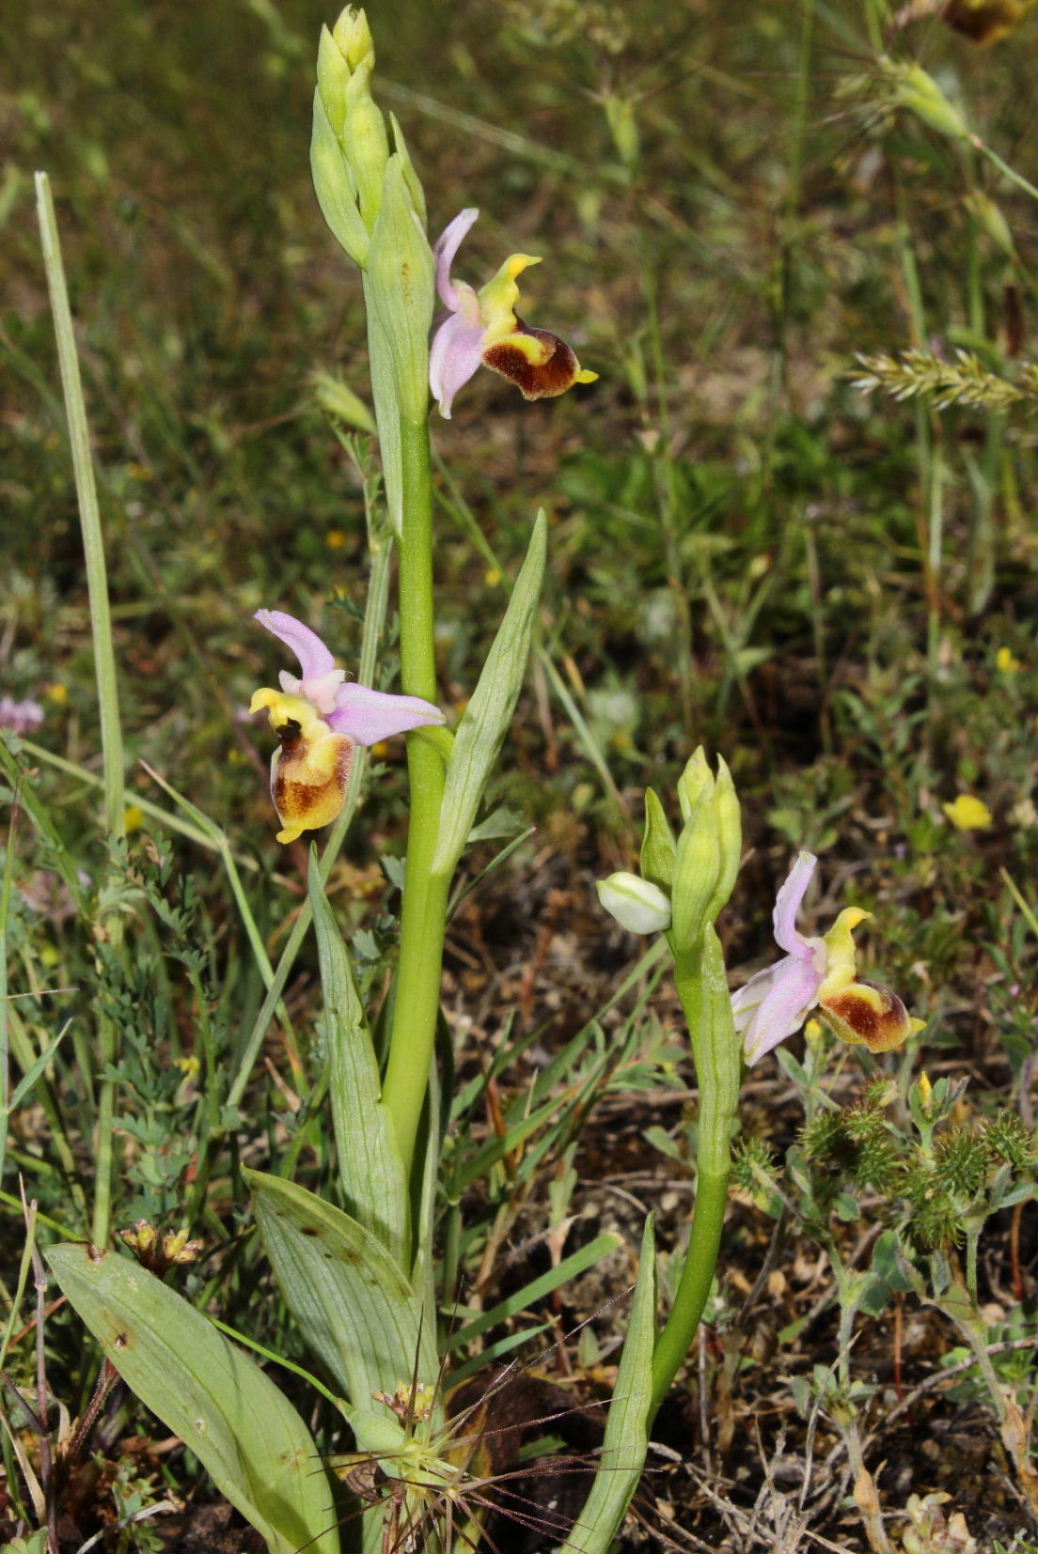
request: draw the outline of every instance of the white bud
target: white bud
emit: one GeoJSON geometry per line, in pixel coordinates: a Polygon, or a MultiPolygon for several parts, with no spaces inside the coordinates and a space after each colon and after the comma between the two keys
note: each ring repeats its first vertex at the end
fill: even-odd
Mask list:
{"type": "Polygon", "coordinates": [[[620,870],[603,881],[597,882],[596,886],[602,906],[628,931],[639,934],[646,934],[663,931],[669,928],[671,920],[671,907],[669,898],[662,889],[630,872],[620,870]]]}

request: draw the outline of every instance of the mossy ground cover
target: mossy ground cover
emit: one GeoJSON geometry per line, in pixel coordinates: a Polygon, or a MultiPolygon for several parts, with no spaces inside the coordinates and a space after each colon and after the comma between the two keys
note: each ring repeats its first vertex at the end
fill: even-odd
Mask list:
{"type": "MultiPolygon", "coordinates": [[[[696,1086],[668,984],[605,1008],[642,948],[598,911],[593,881],[635,860],[645,786],[669,793],[696,742],[728,759],[743,802],[748,857],[723,925],[729,966],[755,970],[770,953],[770,904],[797,847],[822,854],[826,895],[811,908],[824,927],[847,899],[876,913],[876,968],[927,1026],[878,1065],[833,1057],[825,1095],[867,1113],[877,1072],[893,1081],[884,1127],[905,1158],[884,1177],[859,1159],[873,1135],[838,1140],[848,1199],[827,1197],[804,1125],[821,1083],[794,1058],[762,1062],[743,1092],[747,1151],[710,1318],[688,1377],[663,1414],[642,1539],[692,1549],[968,1550],[1029,1549],[1025,1433],[1034,1410],[1025,1366],[1036,1256],[1029,1199],[991,1196],[1001,1167],[1028,1174],[987,1139],[984,1173],[951,1139],[1011,1114],[1033,1123],[1033,361],[1034,107],[1028,22],[979,46],[962,28],[963,6],[653,4],[374,4],[381,89],[424,172],[433,234],[468,204],[484,213],[459,262],[476,282],[516,249],[544,256],[524,280],[528,321],[562,331],[600,380],[559,400],[526,406],[505,382],[480,374],[436,428],[441,704],[459,716],[501,614],[538,506],[549,512],[549,572],[525,696],[449,936],[444,1003],[460,1085],[499,1065],[459,1122],[444,1236],[460,1287],[490,1306],[606,1225],[636,1245],[630,1201],[658,1208],[668,1250],[688,1220],[696,1086]],[[909,1085],[922,1071],[947,1087],[942,1159],[981,1226],[911,1241],[909,1085]],[[903,1280],[856,1311],[850,1352],[835,1293],[889,1233],[977,1279],[973,1330],[903,1280]],[[539,1153],[467,1169],[511,1105],[582,1031],[539,1153]]],[[[307,165],[314,48],[325,11],[311,1],[179,7],[57,5],[17,16],[2,85],[5,420],[1,692],[45,710],[4,768],[13,817],[5,869],[7,1119],[2,1278],[10,1325],[5,1537],[32,1509],[12,1440],[43,1473],[30,1410],[38,1399],[32,1299],[14,1304],[24,1237],[18,1181],[39,1204],[41,1237],[89,1232],[101,1021],[119,1028],[117,1228],[144,1220],[202,1241],[198,1261],[170,1275],[196,1303],[280,1353],[304,1358],[251,1239],[243,1164],[328,1180],[315,952],[304,946],[240,1106],[225,1104],[264,995],[219,849],[148,810],[184,817],[154,774],[200,809],[227,842],[267,954],[276,961],[305,896],[303,847],[278,848],[266,785],[268,738],[243,713],[272,662],[251,613],[263,606],[322,621],[343,663],[357,659],[369,565],[363,484],[325,373],[367,399],[361,286],[320,220],[307,165]],[[108,954],[91,929],[105,914],[96,696],[79,525],[33,206],[32,170],[49,171],[61,225],[105,526],[132,811],[119,894],[129,958],[108,954]]],[[[151,1500],[206,1497],[193,1463],[117,1393],[66,1479],[62,1552],[151,1500]]],[[[330,892],[375,997],[393,944],[406,822],[402,755],[380,748],[330,892]]],[[[631,1265],[623,1262],[539,1308],[558,1345],[535,1362],[587,1404],[607,1392],[631,1265]]],[[[47,1312],[45,1366],[51,1401],[82,1417],[101,1364],[66,1311],[47,1312]]],[[[108,1533],[104,1548],[168,1547],[159,1517],[108,1533]]],[[[394,685],[394,627],[379,672],[394,685]]]]}

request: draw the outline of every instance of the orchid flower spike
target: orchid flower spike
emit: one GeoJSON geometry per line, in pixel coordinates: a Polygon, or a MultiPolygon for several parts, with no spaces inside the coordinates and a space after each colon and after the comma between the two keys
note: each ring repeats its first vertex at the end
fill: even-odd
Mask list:
{"type": "Polygon", "coordinates": [[[452,279],[451,268],[459,247],[479,215],[477,208],[464,209],[447,227],[435,246],[436,284],[440,299],[450,311],[433,336],[430,357],[430,387],[442,416],[449,419],[454,396],[482,364],[515,383],[527,400],[559,396],[575,384],[595,381],[598,374],[581,368],[571,347],[551,332],[528,327],[514,313],[519,295],[516,277],[540,259],[519,253],[507,259],[495,276],[478,293],[467,283],[452,279]]]}
{"type": "Polygon", "coordinates": [[[295,653],[302,673],[298,678],[283,670],[279,675],[280,689],[262,688],[253,693],[250,713],[266,709],[280,745],[271,762],[271,793],[282,827],[276,838],[281,843],[293,842],[305,831],[325,826],[339,816],[347,797],[354,746],[367,746],[404,731],[445,721],[442,711],[419,697],[386,694],[345,680],[345,672],[335,667],[333,655],[323,641],[303,623],[280,611],[258,610],[254,618],[295,653]]]}
{"type": "Polygon", "coordinates": [[[786,955],[773,966],[755,975],[732,998],[735,1026],[743,1038],[745,1059],[750,1065],[798,1030],[815,1007],[841,1038],[851,1043],[867,1045],[874,1053],[896,1048],[925,1023],[909,1016],[902,1000],[889,987],[857,979],[853,929],[872,914],[855,907],[844,908],[825,937],[806,937],[796,928],[796,918],[817,865],[817,857],[802,850],[777,895],[773,916],[775,939],[786,955]]]}

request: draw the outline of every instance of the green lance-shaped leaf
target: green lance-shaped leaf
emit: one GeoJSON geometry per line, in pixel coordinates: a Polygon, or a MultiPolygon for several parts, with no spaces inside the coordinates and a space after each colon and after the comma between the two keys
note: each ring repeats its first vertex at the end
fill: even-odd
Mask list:
{"type": "Polygon", "coordinates": [[[308,1344],[355,1406],[365,1410],[377,1389],[393,1393],[399,1385],[410,1381],[416,1369],[421,1382],[436,1381],[435,1334],[422,1321],[420,1300],[382,1243],[364,1226],[299,1185],[261,1172],[245,1173],[253,1192],[257,1221],[280,1288],[308,1344]]]}
{"type": "Polygon", "coordinates": [[[656,1328],[656,1288],[654,1228],[651,1214],[643,1232],[640,1266],[629,1325],[610,1407],[599,1468],[587,1501],[560,1554],[607,1554],[641,1478],[648,1446],[652,1415],[652,1358],[656,1328]]]}
{"type": "Polygon", "coordinates": [[[493,643],[474,692],[457,729],[441,807],[439,839],[432,867],[434,873],[450,874],[458,862],[475,819],[485,786],[495,765],[522,687],[546,560],[546,518],[542,510],[537,516],[526,558],[516,581],[506,613],[493,643]]]}
{"type": "Polygon", "coordinates": [[[330,1089],[340,1177],[348,1210],[354,1219],[378,1237],[398,1264],[403,1266],[407,1235],[408,1194],[402,1162],[397,1149],[391,1119],[382,1102],[378,1067],[345,945],[324,892],[314,854],[309,874],[309,894],[317,939],[331,1069],[330,1089]]]}
{"type": "Polygon", "coordinates": [[[271,1554],[339,1554],[340,1546],[329,1478],[306,1426],[283,1394],[255,1363],[178,1294],[145,1269],[123,1257],[78,1243],[51,1248],[46,1255],[58,1284],[130,1388],[200,1460],[218,1488],[264,1538],[271,1554]]]}

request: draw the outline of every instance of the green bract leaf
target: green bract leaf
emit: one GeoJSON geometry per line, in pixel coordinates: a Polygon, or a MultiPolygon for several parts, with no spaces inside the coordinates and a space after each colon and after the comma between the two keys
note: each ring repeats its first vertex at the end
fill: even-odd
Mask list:
{"type": "Polygon", "coordinates": [[[643,1472],[652,1418],[652,1361],[656,1329],[656,1288],[654,1228],[651,1214],[643,1232],[641,1260],[628,1329],[609,1412],[599,1467],[587,1501],[560,1554],[606,1554],[619,1529],[643,1472]]]}
{"type": "Polygon", "coordinates": [[[669,892],[673,876],[676,856],[676,844],[662,804],[654,790],[650,788],[645,790],[645,825],[640,858],[642,875],[647,880],[669,892]]]}
{"type": "Polygon", "coordinates": [[[413,165],[401,127],[395,115],[391,111],[388,115],[392,132],[393,147],[400,159],[401,169],[415,209],[423,226],[426,222],[426,204],[423,186],[413,165]]]}
{"type": "Polygon", "coordinates": [[[699,1170],[729,1169],[729,1132],[738,1102],[742,1065],[742,1045],[735,1031],[722,947],[713,926],[708,923],[703,930],[698,1006],[689,1022],[698,1086],[702,1095],[709,1088],[714,1104],[709,1113],[717,1134],[710,1133],[701,1107],[699,1137],[699,1170]]]}
{"type": "Polygon", "coordinates": [[[434,310],[434,258],[411,194],[401,156],[397,152],[386,162],[381,189],[381,205],[372,234],[367,266],[365,294],[392,362],[398,413],[425,436],[429,397],[429,336],[434,310]]]}
{"type": "MultiPolygon", "coordinates": [[[[369,279],[365,272],[363,285],[368,322],[368,339],[372,397],[377,428],[386,507],[394,532],[399,537],[403,531],[403,429],[389,342],[376,313],[369,279]]],[[[420,432],[409,428],[409,436],[427,436],[424,420],[420,432]]]]}
{"type": "Polygon", "coordinates": [[[309,1432],[293,1407],[257,1364],[174,1291],[131,1260],[78,1243],[51,1248],[46,1255],[57,1282],[130,1388],[200,1460],[218,1488],[264,1538],[271,1554],[295,1554],[304,1546],[310,1554],[339,1554],[340,1547],[330,1482],[309,1432]]]}
{"type": "Polygon", "coordinates": [[[454,870],[472,828],[484,788],[495,765],[522,686],[545,565],[546,553],[546,518],[542,511],[535,522],[527,555],[512,592],[507,611],[486,660],[478,683],[457,729],[441,807],[439,839],[432,867],[434,873],[449,875],[454,870]]]}
{"type": "Polygon", "coordinates": [[[416,1370],[420,1382],[435,1382],[438,1372],[434,1333],[422,1323],[420,1301],[382,1243],[359,1223],[300,1186],[276,1177],[252,1171],[245,1173],[254,1195],[256,1217],[281,1290],[307,1342],[354,1405],[366,1410],[376,1390],[392,1393],[402,1383],[409,1383],[416,1370]]]}
{"type": "Polygon", "coordinates": [[[323,890],[315,850],[309,874],[309,896],[316,932],[330,1055],[332,1112],[342,1187],[349,1213],[387,1247],[397,1264],[404,1265],[408,1204],[406,1182],[388,1111],[383,1106],[378,1068],[345,945],[323,890]]]}
{"type": "Polygon", "coordinates": [[[329,121],[319,89],[314,96],[313,121],[310,154],[311,172],[320,208],[327,224],[344,251],[362,268],[367,264],[370,239],[356,202],[356,189],[340,144],[329,121]]]}

